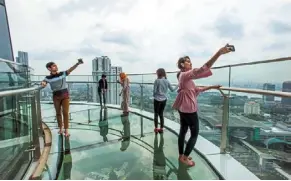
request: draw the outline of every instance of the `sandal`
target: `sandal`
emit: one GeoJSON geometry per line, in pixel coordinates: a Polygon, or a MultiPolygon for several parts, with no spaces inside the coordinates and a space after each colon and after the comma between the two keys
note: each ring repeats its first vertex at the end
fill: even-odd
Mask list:
{"type": "MultiPolygon", "coordinates": [[[[188,160],[192,160],[192,156],[191,158],[189,155],[188,160]]],[[[182,157],[180,154],[179,159],[182,157]]]]}
{"type": "Polygon", "coordinates": [[[185,160],[182,158],[180,158],[179,161],[185,164],[189,167],[191,167],[195,166],[195,162],[191,160],[187,159],[185,160]]]}
{"type": "Polygon", "coordinates": [[[158,127],[157,129],[156,127],[154,130],[155,133],[158,133],[159,131],[158,127]]]}

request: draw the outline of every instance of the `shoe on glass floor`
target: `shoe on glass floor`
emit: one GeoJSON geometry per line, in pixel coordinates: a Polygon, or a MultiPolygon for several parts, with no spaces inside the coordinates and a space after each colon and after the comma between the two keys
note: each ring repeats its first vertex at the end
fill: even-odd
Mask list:
{"type": "Polygon", "coordinates": [[[160,132],[159,131],[159,128],[155,128],[154,131],[156,133],[160,132]]]}

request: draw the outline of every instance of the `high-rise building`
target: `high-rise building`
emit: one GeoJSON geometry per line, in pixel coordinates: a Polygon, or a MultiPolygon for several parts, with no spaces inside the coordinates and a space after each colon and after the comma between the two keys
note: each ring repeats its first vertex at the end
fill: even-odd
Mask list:
{"type": "MultiPolygon", "coordinates": [[[[291,92],[291,81],[285,81],[284,83],[283,81],[282,90],[284,92],[291,92]]],[[[283,97],[282,98],[281,103],[282,105],[287,107],[291,107],[291,98],[283,97]]]]}
{"type": "MultiPolygon", "coordinates": [[[[121,91],[121,86],[119,84],[115,83],[110,83],[110,88],[109,86],[110,92],[110,97],[112,98],[111,101],[112,99],[112,104],[115,104],[119,105],[121,102],[121,96],[120,98],[119,94],[121,91]]],[[[112,78],[110,79],[114,81],[112,82],[116,82],[117,79],[119,79],[119,75],[122,71],[122,67],[118,66],[113,66],[112,65],[110,74],[112,78]]]]}
{"type": "MultiPolygon", "coordinates": [[[[271,95],[263,95],[263,99],[264,103],[274,103],[275,99],[275,97],[271,95]]],[[[266,83],[264,84],[263,85],[263,90],[275,91],[275,84],[266,83]]]]}
{"type": "Polygon", "coordinates": [[[28,60],[28,53],[26,52],[18,51],[18,57],[16,57],[16,62],[21,64],[29,66],[27,65],[29,65],[28,60]]]}
{"type": "MultiPolygon", "coordinates": [[[[111,61],[109,57],[105,56],[100,56],[102,57],[97,57],[92,60],[92,72],[93,80],[94,82],[98,82],[101,78],[102,74],[109,75],[110,75],[111,69],[111,61]]],[[[99,102],[98,91],[98,84],[94,85],[93,86],[93,102],[99,102]]],[[[107,103],[111,103],[111,99],[110,94],[108,91],[106,95],[107,101],[107,103]]],[[[107,76],[107,81],[110,82],[112,82],[112,78],[111,76],[107,76]]],[[[109,84],[110,87],[110,83],[109,84]]]]}
{"type": "Polygon", "coordinates": [[[8,18],[6,9],[5,2],[4,0],[0,0],[0,58],[3,59],[7,60],[14,61],[13,54],[11,39],[9,27],[8,18]]]}
{"type": "Polygon", "coordinates": [[[246,102],[244,106],[244,113],[247,114],[256,114],[256,115],[260,114],[260,104],[252,101],[248,102],[246,102]]]}

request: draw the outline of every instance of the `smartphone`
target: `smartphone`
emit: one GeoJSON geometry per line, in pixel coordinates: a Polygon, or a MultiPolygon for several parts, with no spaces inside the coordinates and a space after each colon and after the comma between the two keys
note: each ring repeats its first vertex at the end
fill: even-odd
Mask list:
{"type": "Polygon", "coordinates": [[[235,48],[234,45],[228,45],[226,46],[230,51],[235,52],[235,48]]]}
{"type": "Polygon", "coordinates": [[[81,58],[79,58],[78,61],[79,63],[83,63],[83,59],[81,58]]]}

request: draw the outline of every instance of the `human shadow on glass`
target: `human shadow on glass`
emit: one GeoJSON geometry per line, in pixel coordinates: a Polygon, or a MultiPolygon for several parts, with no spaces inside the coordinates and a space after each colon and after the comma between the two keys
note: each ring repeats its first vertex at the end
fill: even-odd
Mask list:
{"type": "Polygon", "coordinates": [[[70,141],[69,137],[66,137],[65,139],[64,150],[63,163],[61,169],[60,174],[58,179],[61,180],[70,180],[71,178],[72,162],[72,158],[70,145],[70,141]]]}
{"type": "Polygon", "coordinates": [[[101,108],[100,113],[99,125],[100,131],[100,136],[104,137],[103,138],[103,141],[106,142],[108,142],[108,137],[107,139],[108,131],[108,114],[107,109],[103,109],[103,111],[101,108]]]}
{"type": "Polygon", "coordinates": [[[165,134],[159,134],[160,136],[160,141],[158,144],[158,134],[155,134],[154,141],[154,150],[153,167],[153,179],[156,180],[165,180],[167,179],[166,166],[166,159],[163,148],[164,146],[164,139],[163,135],[165,134]]]}
{"type": "Polygon", "coordinates": [[[129,116],[127,115],[122,114],[120,117],[121,119],[121,121],[123,125],[123,132],[121,132],[122,136],[119,140],[121,140],[121,146],[120,150],[123,151],[124,151],[129,147],[130,141],[130,127],[129,116]]]}

